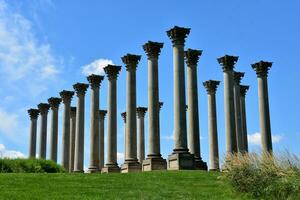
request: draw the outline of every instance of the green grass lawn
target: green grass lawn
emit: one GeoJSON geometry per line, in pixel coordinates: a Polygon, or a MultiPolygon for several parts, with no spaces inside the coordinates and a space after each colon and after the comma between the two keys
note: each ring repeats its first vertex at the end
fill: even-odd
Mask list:
{"type": "Polygon", "coordinates": [[[233,199],[249,199],[244,196],[239,195],[234,192],[229,185],[222,180],[218,179],[221,173],[213,172],[186,171],[174,172],[152,172],[142,173],[120,174],[37,174],[25,174],[20,173],[16,174],[0,174],[0,199],[11,200],[18,199],[23,200],[28,199],[33,200],[50,199],[48,200],[61,199],[81,200],[92,199],[181,199],[214,199],[218,200],[233,199]]]}

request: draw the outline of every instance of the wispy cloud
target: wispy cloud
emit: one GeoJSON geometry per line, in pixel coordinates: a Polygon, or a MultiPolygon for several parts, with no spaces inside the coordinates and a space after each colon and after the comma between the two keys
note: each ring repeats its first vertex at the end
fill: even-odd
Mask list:
{"type": "Polygon", "coordinates": [[[32,27],[32,23],[19,13],[9,7],[5,0],[0,0],[0,77],[3,83],[9,90],[13,90],[15,94],[23,93],[23,91],[34,92],[30,95],[37,95],[44,91],[47,87],[52,84],[50,80],[55,81],[57,76],[60,72],[62,67],[62,62],[53,55],[50,44],[45,42],[40,42],[37,38],[32,27]],[[36,90],[36,85],[37,85],[44,90],[36,90]]]}
{"type": "Polygon", "coordinates": [[[7,150],[5,146],[6,145],[0,144],[0,158],[10,158],[14,159],[15,158],[25,158],[25,155],[21,152],[13,150],[7,150]]]}
{"type": "Polygon", "coordinates": [[[103,68],[107,66],[109,64],[113,64],[112,60],[107,59],[103,59],[101,58],[96,60],[95,60],[89,64],[83,66],[82,69],[82,73],[85,75],[95,74],[104,75],[104,71],[103,68]]]}
{"type": "MultiPolygon", "coordinates": [[[[261,145],[261,134],[257,132],[253,134],[248,134],[248,140],[249,144],[257,145],[261,145]]],[[[280,135],[273,134],[272,137],[272,142],[274,143],[278,143],[284,138],[280,135]]]]}

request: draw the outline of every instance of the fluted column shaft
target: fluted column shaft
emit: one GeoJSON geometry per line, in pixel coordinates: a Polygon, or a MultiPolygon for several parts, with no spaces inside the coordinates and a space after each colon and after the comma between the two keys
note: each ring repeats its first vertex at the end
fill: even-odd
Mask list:
{"type": "Polygon", "coordinates": [[[139,162],[142,163],[145,158],[145,145],[144,126],[144,122],[145,114],[147,110],[148,109],[143,107],[139,107],[137,108],[138,124],[138,140],[137,153],[137,157],[139,162]]]}
{"type": "Polygon", "coordinates": [[[260,124],[260,129],[261,135],[262,149],[264,153],[269,152],[267,153],[272,153],[272,139],[271,132],[270,115],[269,106],[268,87],[268,83],[267,78],[268,72],[272,65],[272,64],[273,63],[269,62],[260,61],[260,62],[253,64],[252,63],[252,68],[256,71],[258,83],[258,92],[259,102],[260,124]]]}
{"type": "Polygon", "coordinates": [[[69,172],[73,172],[74,170],[74,162],[75,146],[75,142],[76,126],[76,107],[71,107],[70,112],[70,144],[70,148],[69,153],[70,151],[69,162],[69,172]]]}
{"type": "Polygon", "coordinates": [[[224,105],[225,121],[226,143],[226,152],[229,157],[232,153],[238,152],[237,151],[236,132],[234,104],[234,97],[233,82],[234,84],[233,75],[233,71],[234,65],[237,61],[239,57],[229,56],[225,55],[225,56],[218,59],[218,62],[222,65],[224,74],[224,105]]]}
{"type": "Polygon", "coordinates": [[[219,156],[218,143],[217,122],[216,101],[216,89],[220,82],[211,80],[209,81],[204,82],[204,86],[206,87],[208,96],[208,118],[209,138],[209,155],[210,165],[209,170],[219,170],[219,156]]]}
{"type": "Polygon", "coordinates": [[[124,155],[126,155],[126,112],[122,112],[124,113],[121,113],[121,117],[123,118],[124,126],[124,155]]]}
{"type": "Polygon", "coordinates": [[[187,79],[188,99],[188,146],[190,153],[194,154],[196,160],[201,158],[200,147],[200,141],[199,120],[198,95],[198,91],[197,70],[197,66],[198,60],[202,53],[202,51],[196,50],[188,49],[185,53],[186,62],[188,67],[187,68],[187,79]]]}
{"type": "Polygon", "coordinates": [[[158,58],[162,47],[163,49],[163,43],[149,41],[143,45],[143,48],[148,57],[148,108],[149,112],[148,117],[148,158],[152,157],[155,158],[155,157],[159,158],[161,157],[160,150],[160,142],[159,119],[159,88],[158,65],[158,58]]]}
{"type": "Polygon", "coordinates": [[[102,110],[100,110],[99,113],[99,169],[102,169],[104,166],[104,133],[105,125],[104,120],[105,122],[105,116],[107,112],[108,111],[102,110]]]}
{"type": "Polygon", "coordinates": [[[29,146],[29,158],[35,158],[36,156],[36,147],[37,129],[37,119],[39,114],[39,110],[37,109],[29,109],[28,112],[31,121],[30,126],[29,146]]]}
{"type": "Polygon", "coordinates": [[[121,66],[111,65],[109,65],[104,68],[105,73],[107,74],[108,80],[108,109],[107,113],[108,117],[107,116],[108,121],[107,146],[107,161],[104,168],[103,167],[102,172],[119,172],[119,168],[117,162],[117,78],[118,74],[121,69],[121,66]]]}
{"type": "Polygon", "coordinates": [[[49,104],[43,103],[42,103],[38,105],[38,106],[40,113],[41,117],[40,124],[40,138],[39,155],[39,159],[46,159],[47,141],[47,124],[48,112],[50,107],[49,104]]]}
{"type": "Polygon", "coordinates": [[[51,114],[51,118],[50,137],[50,160],[57,162],[57,152],[58,144],[57,146],[58,140],[58,111],[61,100],[60,98],[49,98],[48,101],[49,104],[52,112],[51,114]]]}
{"type": "Polygon", "coordinates": [[[82,172],[84,171],[83,167],[84,159],[84,131],[85,111],[85,94],[86,90],[88,87],[88,85],[83,83],[78,83],[74,85],[73,86],[77,96],[76,120],[76,130],[75,147],[74,168],[74,172],[82,172]]]}
{"type": "Polygon", "coordinates": [[[248,146],[247,131],[247,127],[246,110],[246,102],[245,98],[246,93],[249,88],[249,86],[241,85],[240,88],[240,97],[241,113],[242,131],[243,145],[245,146],[243,147],[245,152],[248,152],[248,146]]]}
{"type": "Polygon", "coordinates": [[[126,148],[125,163],[136,162],[138,161],[137,156],[137,134],[136,113],[136,71],[137,65],[141,57],[142,56],[136,55],[128,54],[121,58],[123,62],[126,66],[126,72],[127,70],[126,77],[126,148]]]}
{"type": "Polygon", "coordinates": [[[61,159],[62,166],[66,169],[68,170],[69,169],[70,143],[70,107],[72,98],[74,94],[74,92],[73,91],[69,91],[63,90],[60,94],[62,101],[64,105],[63,118],[62,137],[61,159]]]}
{"type": "Polygon", "coordinates": [[[242,125],[241,110],[241,106],[240,101],[241,103],[240,96],[240,82],[242,78],[244,75],[244,73],[240,72],[235,72],[233,73],[234,79],[234,104],[235,116],[236,134],[237,148],[238,152],[244,152],[244,145],[242,129],[242,125]]]}
{"type": "Polygon", "coordinates": [[[88,76],[87,78],[91,86],[91,105],[90,132],[90,155],[89,172],[95,172],[99,171],[99,119],[99,96],[100,84],[104,77],[102,76],[91,74],[93,75],[88,76]]]}

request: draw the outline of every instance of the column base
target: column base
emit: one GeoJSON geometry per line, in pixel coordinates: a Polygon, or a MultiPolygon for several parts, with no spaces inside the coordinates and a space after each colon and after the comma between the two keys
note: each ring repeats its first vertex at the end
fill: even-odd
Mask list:
{"type": "Polygon", "coordinates": [[[201,157],[199,158],[200,157],[196,158],[195,156],[195,169],[198,170],[202,170],[207,171],[208,169],[207,163],[203,161],[201,157]]]}
{"type": "Polygon", "coordinates": [[[97,173],[101,172],[99,168],[95,167],[89,167],[87,173],[97,173]]]}
{"type": "Polygon", "coordinates": [[[188,152],[179,152],[175,151],[170,155],[168,157],[168,170],[194,170],[195,168],[195,160],[193,155],[188,152]]]}
{"type": "Polygon", "coordinates": [[[120,173],[120,169],[117,164],[106,164],[105,167],[102,168],[101,173],[120,173]]]}
{"type": "Polygon", "coordinates": [[[166,159],[161,158],[163,157],[153,158],[149,157],[145,159],[142,164],[142,171],[146,171],[161,170],[167,170],[167,164],[166,159]]]}
{"type": "Polygon", "coordinates": [[[136,172],[140,172],[142,169],[142,167],[140,163],[138,162],[127,162],[126,164],[126,160],[125,162],[121,167],[121,173],[127,173],[136,172]]]}

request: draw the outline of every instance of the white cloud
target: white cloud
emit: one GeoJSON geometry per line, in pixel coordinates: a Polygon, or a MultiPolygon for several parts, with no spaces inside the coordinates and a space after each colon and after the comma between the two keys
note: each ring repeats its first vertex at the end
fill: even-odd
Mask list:
{"type": "Polygon", "coordinates": [[[125,156],[123,152],[117,152],[117,161],[119,164],[124,163],[125,156]]]}
{"type": "Polygon", "coordinates": [[[101,59],[103,58],[99,59],[98,59],[89,64],[83,66],[82,69],[82,73],[85,75],[95,74],[104,75],[104,71],[103,68],[107,66],[109,64],[113,64],[112,60],[106,59],[101,59]]]}
{"type": "Polygon", "coordinates": [[[0,0],[0,77],[5,88],[16,95],[18,94],[22,94],[26,91],[30,92],[30,96],[38,96],[42,91],[36,90],[35,86],[38,85],[41,89],[46,88],[52,84],[49,80],[55,80],[61,69],[62,61],[58,59],[53,55],[50,44],[46,42],[42,42],[38,40],[34,32],[32,23],[19,13],[12,9],[6,1],[0,0]]]}
{"type": "Polygon", "coordinates": [[[0,144],[0,157],[3,158],[13,158],[11,159],[18,158],[25,158],[25,155],[21,152],[13,150],[7,150],[5,146],[2,144],[0,144]]]}
{"type": "MultiPolygon", "coordinates": [[[[252,134],[248,134],[248,140],[249,144],[257,145],[261,145],[261,134],[259,133],[256,133],[252,134]]],[[[273,143],[277,143],[281,141],[284,138],[280,135],[277,135],[273,134],[272,137],[272,141],[273,143]]]]}

